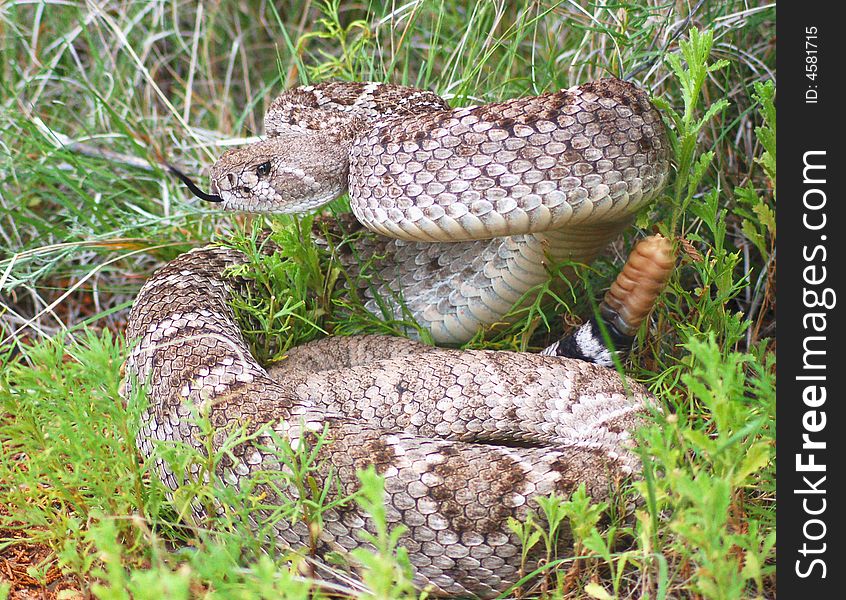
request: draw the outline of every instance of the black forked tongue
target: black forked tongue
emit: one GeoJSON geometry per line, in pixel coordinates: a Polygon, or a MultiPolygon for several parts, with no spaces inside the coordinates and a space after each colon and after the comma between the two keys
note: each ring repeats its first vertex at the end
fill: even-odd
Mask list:
{"type": "Polygon", "coordinates": [[[216,203],[223,202],[223,200],[220,196],[204,192],[186,175],[169,163],[165,163],[169,171],[183,182],[194,195],[203,200],[216,203]]]}

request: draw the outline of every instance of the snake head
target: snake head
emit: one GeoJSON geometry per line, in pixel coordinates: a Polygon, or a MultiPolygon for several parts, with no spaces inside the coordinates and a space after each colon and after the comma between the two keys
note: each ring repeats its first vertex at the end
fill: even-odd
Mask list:
{"type": "Polygon", "coordinates": [[[287,136],[283,138],[276,137],[225,152],[211,168],[211,195],[218,198],[222,209],[255,212],[299,213],[307,212],[337,198],[347,188],[348,166],[348,151],[340,145],[320,136],[287,136]]]}

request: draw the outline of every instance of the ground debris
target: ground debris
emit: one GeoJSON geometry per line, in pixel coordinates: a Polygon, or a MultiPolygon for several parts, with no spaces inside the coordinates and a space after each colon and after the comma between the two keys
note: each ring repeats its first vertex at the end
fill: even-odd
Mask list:
{"type": "Polygon", "coordinates": [[[51,548],[45,544],[26,541],[26,534],[15,527],[16,523],[5,521],[10,514],[5,505],[0,504],[0,517],[4,522],[5,527],[0,529],[0,547],[10,542],[9,546],[0,549],[0,585],[4,584],[10,586],[8,600],[74,600],[88,598],[87,594],[80,590],[79,582],[71,575],[63,574],[59,568],[55,554],[51,548]]]}

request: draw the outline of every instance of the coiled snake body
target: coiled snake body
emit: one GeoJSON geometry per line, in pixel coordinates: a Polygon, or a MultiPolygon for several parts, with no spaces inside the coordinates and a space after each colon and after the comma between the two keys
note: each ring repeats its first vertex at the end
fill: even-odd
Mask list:
{"type": "MultiPolygon", "coordinates": [[[[253,430],[266,423],[296,446],[313,432],[327,431],[321,454],[347,492],[357,486],[356,469],[372,464],[384,476],[389,523],[408,527],[402,539],[415,570],[415,583],[441,594],[495,595],[517,581],[521,567],[519,542],[506,526],[507,517],[525,518],[539,494],[568,494],[583,482],[594,499],[605,499],[615,482],[638,471],[640,465],[631,448],[631,432],[641,421],[652,399],[643,387],[598,364],[561,356],[432,348],[413,341],[381,337],[330,338],[293,350],[282,366],[266,371],[250,354],[228,300],[241,283],[222,272],[246,259],[236,250],[209,247],[188,252],[159,269],[140,291],[130,316],[126,337],[134,345],[126,364],[130,379],[148,382],[150,404],[137,443],[146,456],[156,440],[181,440],[202,449],[201,435],[191,416],[193,407],[204,409],[217,429],[240,422],[253,430]]],[[[267,140],[225,153],[212,169],[212,198],[231,210],[303,211],[333,199],[348,187],[354,213],[365,225],[393,238],[362,243],[361,251],[380,250],[379,265],[387,287],[401,293],[409,311],[441,341],[465,341],[482,325],[496,321],[531,287],[547,278],[546,261],[567,258],[587,260],[597,253],[662,186],[668,170],[667,143],[661,119],[641,91],[618,80],[603,80],[558,93],[456,110],[430,92],[380,84],[328,84],[292,89],[275,100],[266,118],[267,140]]],[[[318,553],[360,547],[357,531],[372,525],[355,507],[330,509],[317,536],[304,522],[278,524],[278,537],[293,546],[315,546],[318,553]]],[[[266,437],[241,445],[220,466],[220,479],[233,486],[258,470],[279,467],[277,459],[259,449],[272,440],[266,437]]],[[[168,487],[175,488],[180,479],[161,462],[158,469],[168,487]]],[[[283,496],[296,496],[296,490],[280,481],[283,496]]]]}
{"type": "MultiPolygon", "coordinates": [[[[496,322],[531,288],[548,280],[547,263],[567,259],[588,262],[629,223],[634,213],[657,195],[669,171],[668,145],[662,120],[643,92],[620,80],[606,79],[550,94],[452,110],[432,92],[380,84],[332,83],[289,90],[274,101],[265,120],[267,140],[226,152],[211,169],[212,189],[225,209],[285,212],[303,211],[333,199],[348,187],[352,210],[361,223],[384,236],[358,250],[363,256],[377,256],[375,266],[380,271],[378,295],[387,299],[401,292],[406,308],[437,342],[454,343],[469,340],[480,327],[496,322]]],[[[376,312],[375,300],[367,307],[376,312]]]]}

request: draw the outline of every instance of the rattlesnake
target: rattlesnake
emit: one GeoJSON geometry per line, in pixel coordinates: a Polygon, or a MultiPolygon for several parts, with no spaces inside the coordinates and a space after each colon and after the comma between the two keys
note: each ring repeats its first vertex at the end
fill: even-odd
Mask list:
{"type": "MultiPolygon", "coordinates": [[[[538,562],[535,552],[523,566],[518,539],[506,526],[507,517],[525,519],[538,494],[568,494],[582,482],[593,497],[601,500],[620,479],[638,472],[639,462],[631,448],[631,435],[653,402],[645,388],[598,364],[557,354],[590,354],[592,344],[608,357],[594,323],[542,354],[432,348],[411,340],[371,336],[327,339],[293,350],[282,365],[266,371],[251,356],[228,301],[244,282],[223,273],[246,259],[239,251],[211,246],[186,253],[159,269],[141,289],[128,321],[127,381],[146,382],[150,404],[137,440],[142,453],[150,456],[155,440],[178,440],[204,448],[191,412],[200,407],[219,431],[238,422],[253,430],[265,423],[296,446],[325,431],[322,477],[332,470],[347,493],[356,488],[356,469],[372,464],[384,477],[389,524],[407,527],[402,539],[415,570],[415,583],[441,594],[496,595],[538,562]]],[[[483,325],[499,320],[527,290],[548,277],[548,260],[588,260],[601,249],[662,186],[668,171],[668,145],[662,121],[641,90],[610,78],[551,94],[455,110],[431,92],[377,83],[333,83],[289,89],[274,102],[265,120],[267,140],[225,153],[211,169],[212,194],[200,194],[227,209],[285,212],[311,210],[349,189],[353,213],[371,229],[398,239],[363,242],[360,251],[378,249],[383,285],[400,293],[407,310],[441,342],[464,341],[483,325]]],[[[320,553],[363,546],[356,532],[373,524],[353,506],[328,510],[319,529],[282,520],[275,528],[280,541],[320,553]]],[[[274,456],[260,449],[271,439],[265,436],[239,446],[219,466],[220,480],[234,486],[256,471],[281,467],[274,456]]],[[[606,302],[602,309],[613,339],[624,339],[637,319],[606,302]]],[[[175,488],[180,480],[160,459],[159,471],[167,487],[175,488]]],[[[281,495],[296,496],[296,489],[280,481],[281,495]]],[[[280,500],[272,489],[265,490],[269,500],[280,500]]],[[[624,305],[634,296],[620,293],[624,305]]]]}

